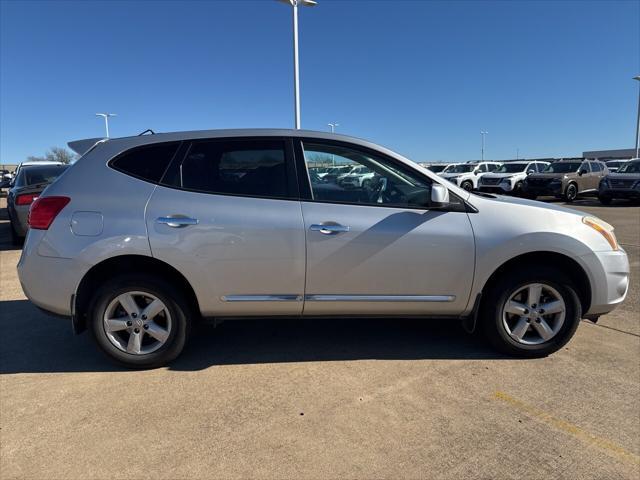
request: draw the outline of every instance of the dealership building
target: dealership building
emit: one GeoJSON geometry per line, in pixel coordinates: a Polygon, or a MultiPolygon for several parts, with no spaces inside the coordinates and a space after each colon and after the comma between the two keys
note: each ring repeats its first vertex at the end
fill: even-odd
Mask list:
{"type": "Polygon", "coordinates": [[[583,157],[590,159],[597,159],[605,161],[610,160],[627,160],[635,157],[636,153],[636,149],[619,149],[615,150],[589,151],[583,152],[583,157]]]}

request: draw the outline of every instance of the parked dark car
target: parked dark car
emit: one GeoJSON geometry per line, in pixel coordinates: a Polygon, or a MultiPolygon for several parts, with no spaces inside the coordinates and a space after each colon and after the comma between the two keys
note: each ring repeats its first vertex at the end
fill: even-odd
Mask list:
{"type": "Polygon", "coordinates": [[[621,167],[630,160],[610,160],[605,162],[608,168],[610,173],[614,173],[618,171],[620,167],[621,167]]]}
{"type": "Polygon", "coordinates": [[[640,159],[635,159],[625,162],[615,173],[611,173],[605,177],[600,181],[598,197],[601,203],[606,205],[610,204],[613,199],[620,198],[636,200],[640,200],[640,159]]]}
{"type": "Polygon", "coordinates": [[[30,206],[46,187],[50,184],[63,172],[69,167],[67,165],[59,164],[48,164],[46,165],[26,165],[21,168],[10,188],[7,200],[7,208],[10,221],[11,237],[13,245],[20,245],[24,240],[28,227],[27,223],[29,210],[30,206]]]}
{"type": "Polygon", "coordinates": [[[523,183],[523,193],[529,198],[535,199],[539,196],[553,196],[563,199],[568,202],[572,202],[580,195],[597,195],[600,180],[609,173],[606,165],[600,161],[593,161],[569,159],[554,162],[550,164],[540,173],[529,175],[523,183]]]}

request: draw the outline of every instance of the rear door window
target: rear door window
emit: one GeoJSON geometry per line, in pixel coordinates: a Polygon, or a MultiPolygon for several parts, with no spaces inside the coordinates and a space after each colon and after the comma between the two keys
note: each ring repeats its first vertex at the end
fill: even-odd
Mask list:
{"type": "Polygon", "coordinates": [[[173,185],[183,189],[207,193],[260,197],[285,198],[289,196],[287,172],[285,161],[286,156],[284,140],[278,139],[229,139],[223,140],[198,141],[192,143],[185,157],[174,174],[168,181],[173,185]]]}
{"type": "Polygon", "coordinates": [[[122,172],[149,182],[156,183],[160,182],[163,175],[177,151],[181,142],[171,142],[148,145],[134,148],[123,153],[110,162],[111,167],[122,172]]]}
{"type": "Polygon", "coordinates": [[[592,170],[594,172],[598,172],[602,171],[602,169],[601,165],[597,162],[589,162],[592,170]]]}

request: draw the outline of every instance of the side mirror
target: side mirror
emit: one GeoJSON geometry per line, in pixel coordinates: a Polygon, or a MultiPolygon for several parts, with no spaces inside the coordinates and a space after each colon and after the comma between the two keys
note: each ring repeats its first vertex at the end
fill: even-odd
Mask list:
{"type": "Polygon", "coordinates": [[[588,173],[586,169],[580,169],[578,173],[579,176],[581,176],[587,173],[588,173]]]}
{"type": "Polygon", "coordinates": [[[527,171],[527,175],[529,175],[534,173],[536,172],[532,169],[531,169],[527,171]]]}
{"type": "Polygon", "coordinates": [[[444,207],[450,203],[449,192],[447,188],[442,185],[434,183],[431,189],[431,207],[444,207]]]}
{"type": "Polygon", "coordinates": [[[475,170],[473,173],[475,174],[473,175],[477,175],[475,176],[479,175],[480,171],[479,170],[475,170]]]}

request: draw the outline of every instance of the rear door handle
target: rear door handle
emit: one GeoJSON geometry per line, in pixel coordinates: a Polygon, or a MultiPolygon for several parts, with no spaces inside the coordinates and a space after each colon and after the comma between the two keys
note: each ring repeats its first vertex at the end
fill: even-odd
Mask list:
{"type": "Polygon", "coordinates": [[[184,216],[164,216],[156,218],[156,223],[160,224],[164,224],[170,227],[175,228],[181,228],[192,225],[197,225],[200,221],[197,219],[184,216]]]}
{"type": "Polygon", "coordinates": [[[318,231],[323,234],[329,235],[346,232],[350,232],[350,227],[338,224],[313,224],[309,227],[311,231],[318,231]]]}

